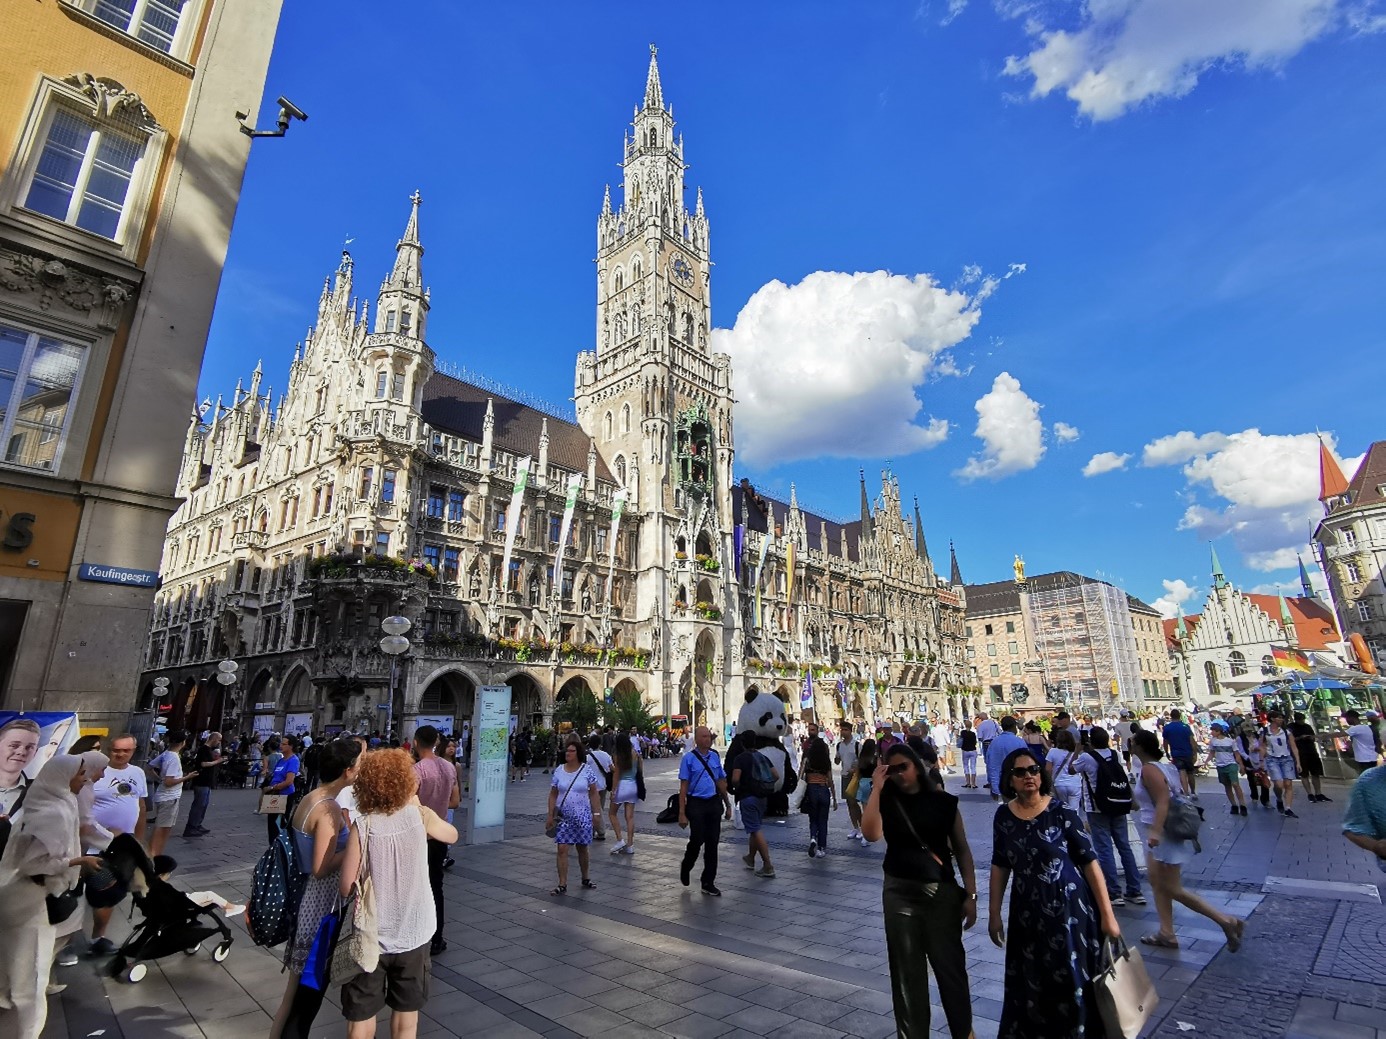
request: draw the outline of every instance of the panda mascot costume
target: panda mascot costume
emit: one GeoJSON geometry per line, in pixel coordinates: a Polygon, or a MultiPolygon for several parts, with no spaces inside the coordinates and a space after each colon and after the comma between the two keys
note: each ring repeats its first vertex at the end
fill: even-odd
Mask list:
{"type": "Polygon", "coordinates": [[[747,693],[745,701],[738,715],[736,733],[727,751],[726,766],[730,773],[738,754],[749,749],[757,749],[751,738],[758,737],[759,748],[770,760],[780,777],[775,793],[767,799],[766,816],[783,817],[788,816],[788,798],[799,782],[782,739],[789,730],[784,702],[770,693],[752,691],[747,693]]]}

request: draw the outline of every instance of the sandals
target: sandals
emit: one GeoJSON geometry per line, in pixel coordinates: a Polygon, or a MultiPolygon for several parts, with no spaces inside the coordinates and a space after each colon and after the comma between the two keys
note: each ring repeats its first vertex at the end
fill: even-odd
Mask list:
{"type": "Polygon", "coordinates": [[[1142,936],[1140,939],[1141,944],[1155,947],[1178,950],[1180,947],[1177,939],[1166,937],[1158,933],[1142,936]]]}
{"type": "Polygon", "coordinates": [[[560,885],[551,890],[550,895],[553,896],[561,896],[565,894],[567,889],[566,885],[560,885]]]}
{"type": "Polygon", "coordinates": [[[596,885],[589,879],[585,878],[580,882],[583,889],[591,890],[596,888],[596,885]]]}
{"type": "Polygon", "coordinates": [[[1236,953],[1241,948],[1245,926],[1245,920],[1235,919],[1231,927],[1223,927],[1227,941],[1227,948],[1230,953],[1236,953]]]}

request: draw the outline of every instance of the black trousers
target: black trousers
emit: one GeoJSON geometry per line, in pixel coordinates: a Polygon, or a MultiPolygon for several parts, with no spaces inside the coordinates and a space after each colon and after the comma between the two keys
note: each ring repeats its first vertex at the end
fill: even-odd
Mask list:
{"type": "Polygon", "coordinates": [[[449,845],[428,837],[427,842],[427,859],[429,879],[436,910],[436,924],[434,940],[441,939],[444,920],[443,885],[444,865],[449,845]]]}
{"type": "Polygon", "coordinates": [[[952,1039],[967,1039],[972,1030],[972,1012],[962,933],[962,889],[952,882],[933,885],[886,876],[883,889],[883,909],[893,1003],[898,1039],[928,1039],[930,1028],[930,1003],[927,965],[932,968],[952,1039]]]}
{"type": "Polygon", "coordinates": [[[685,812],[689,822],[689,839],[683,858],[682,866],[690,870],[696,863],[701,850],[704,863],[700,880],[702,887],[714,886],[717,872],[717,851],[720,834],[720,825],[724,810],[721,798],[700,798],[688,797],[685,812]]]}

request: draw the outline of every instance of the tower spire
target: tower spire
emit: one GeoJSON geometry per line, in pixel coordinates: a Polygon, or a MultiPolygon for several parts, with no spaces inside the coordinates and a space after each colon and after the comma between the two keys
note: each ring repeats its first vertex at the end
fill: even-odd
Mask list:
{"type": "Polygon", "coordinates": [[[1319,500],[1326,505],[1333,499],[1344,495],[1348,489],[1348,482],[1332,452],[1320,435],[1319,440],[1320,472],[1320,489],[1319,500]]]}
{"type": "Polygon", "coordinates": [[[950,539],[950,585],[956,587],[960,587],[964,584],[953,543],[950,539]]]}
{"type": "Polygon", "coordinates": [[[1314,598],[1315,594],[1306,568],[1302,558],[1297,553],[1297,560],[1301,584],[1302,593],[1305,598],[1314,598]]]}
{"type": "Polygon", "coordinates": [[[424,251],[419,234],[419,211],[422,199],[417,189],[410,197],[411,211],[402,237],[397,243],[395,260],[391,273],[382,284],[377,303],[374,331],[383,333],[398,332],[423,340],[425,319],[429,306],[429,292],[423,288],[421,262],[424,251]]]}
{"type": "Polygon", "coordinates": [[[650,43],[650,61],[647,76],[647,80],[644,98],[644,108],[663,109],[662,90],[657,62],[657,45],[650,43]]]}
{"type": "Polygon", "coordinates": [[[1211,552],[1211,562],[1212,574],[1215,590],[1224,587],[1228,584],[1225,576],[1215,546],[1210,546],[1211,552]]]}
{"type": "Polygon", "coordinates": [[[861,537],[868,538],[872,535],[872,518],[870,504],[866,489],[864,474],[864,469],[859,470],[860,482],[861,537]]]}
{"type": "Polygon", "coordinates": [[[915,543],[918,557],[926,562],[929,558],[918,500],[916,495],[914,501],[915,543]]]}

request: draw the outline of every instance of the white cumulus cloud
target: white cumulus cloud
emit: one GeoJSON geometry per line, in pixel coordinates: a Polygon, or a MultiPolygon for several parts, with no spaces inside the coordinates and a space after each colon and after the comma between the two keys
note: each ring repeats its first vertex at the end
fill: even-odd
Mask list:
{"type": "Polygon", "coordinates": [[[918,389],[927,377],[957,373],[949,350],[967,338],[981,318],[980,304],[1006,276],[990,277],[969,268],[966,287],[944,288],[928,274],[908,276],[885,272],[814,272],[793,286],[776,280],[761,287],[745,304],[732,328],[713,331],[713,347],[732,356],[737,399],[737,442],[742,458],[751,465],[768,465],[816,457],[896,456],[935,446],[949,435],[949,422],[924,415],[918,389]]]}
{"type": "Polygon", "coordinates": [[[1067,443],[1078,440],[1081,434],[1078,428],[1068,423],[1060,421],[1056,421],[1052,427],[1053,432],[1057,440],[1061,443],[1067,443]]]}
{"type": "Polygon", "coordinates": [[[967,480],[982,478],[998,478],[1035,467],[1045,453],[1044,428],[1039,416],[1040,405],[1024,392],[1019,381],[1008,372],[1002,372],[995,379],[991,389],[975,403],[978,419],[975,435],[984,442],[982,453],[973,456],[955,474],[967,480]]]}
{"type": "Polygon", "coordinates": [[[1126,463],[1131,457],[1130,453],[1120,454],[1115,452],[1107,451],[1093,455],[1081,472],[1086,477],[1091,477],[1126,468],[1126,463]]]}
{"type": "Polygon", "coordinates": [[[1148,467],[1180,464],[1196,456],[1218,450],[1229,442],[1229,437],[1217,432],[1197,435],[1190,431],[1182,431],[1156,439],[1143,447],[1142,465],[1148,467]]]}
{"type": "Polygon", "coordinates": [[[1150,603],[1167,619],[1171,619],[1179,615],[1184,604],[1194,597],[1197,589],[1181,579],[1162,580],[1164,594],[1150,603]]]}
{"type": "Polygon", "coordinates": [[[1306,45],[1343,23],[1359,32],[1372,31],[1373,17],[1359,0],[1085,0],[1073,25],[1057,28],[1052,18],[1069,7],[1050,8],[1047,15],[1037,14],[1032,5],[1004,3],[997,8],[1004,14],[1017,10],[1026,16],[1033,47],[1027,54],[1009,56],[1003,69],[1008,75],[1031,79],[1031,96],[1039,99],[1059,90],[1076,103],[1080,112],[1094,121],[1112,120],[1148,100],[1183,97],[1195,88],[1202,74],[1214,68],[1242,68],[1249,71],[1278,69],[1306,45]]]}

